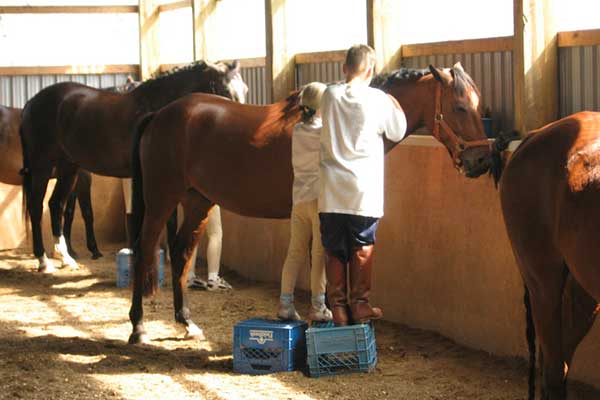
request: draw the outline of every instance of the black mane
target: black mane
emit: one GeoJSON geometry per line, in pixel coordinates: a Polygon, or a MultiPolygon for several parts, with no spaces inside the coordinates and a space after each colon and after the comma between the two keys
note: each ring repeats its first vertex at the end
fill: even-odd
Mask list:
{"type": "Polygon", "coordinates": [[[398,83],[417,80],[426,75],[431,73],[428,69],[403,68],[396,70],[389,73],[381,73],[375,76],[371,82],[371,86],[376,88],[383,89],[387,88],[393,84],[398,83]]]}
{"type": "Polygon", "coordinates": [[[151,78],[144,81],[136,88],[133,90],[143,89],[147,88],[156,84],[157,83],[162,83],[165,79],[182,73],[189,72],[201,72],[209,69],[209,65],[205,61],[201,60],[200,61],[196,61],[187,65],[173,68],[165,72],[156,75],[151,78]]]}

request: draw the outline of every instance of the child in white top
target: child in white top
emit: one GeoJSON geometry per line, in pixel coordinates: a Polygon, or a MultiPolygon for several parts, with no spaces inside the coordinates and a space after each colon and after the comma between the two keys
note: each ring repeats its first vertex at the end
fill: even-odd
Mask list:
{"type": "Polygon", "coordinates": [[[305,85],[301,93],[300,104],[303,108],[303,120],[294,127],[292,139],[292,164],[294,173],[293,194],[293,204],[291,216],[291,235],[287,256],[282,271],[280,302],[277,313],[278,318],[285,320],[299,320],[300,318],[294,307],[294,289],[299,269],[304,265],[310,249],[311,261],[311,310],[307,319],[314,321],[324,321],[331,320],[331,312],[325,305],[325,290],[326,286],[324,252],[321,244],[319,219],[317,209],[317,200],[319,193],[319,180],[320,138],[322,124],[319,109],[320,100],[327,85],[316,82],[305,85]]]}

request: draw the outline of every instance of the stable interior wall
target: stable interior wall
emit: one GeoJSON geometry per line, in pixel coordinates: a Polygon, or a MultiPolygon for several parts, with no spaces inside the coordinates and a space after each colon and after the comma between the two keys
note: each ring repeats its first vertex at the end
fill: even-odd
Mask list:
{"type": "MultiPolygon", "coordinates": [[[[454,169],[446,150],[431,137],[410,137],[386,157],[385,215],[378,229],[372,301],[383,308],[387,320],[437,332],[469,347],[504,356],[527,356],[522,283],[503,224],[498,193],[490,177],[484,176],[477,179],[465,179],[454,169]]],[[[279,282],[289,239],[289,221],[244,218],[223,210],[223,264],[252,280],[279,282]]],[[[600,359],[600,326],[596,325],[577,351],[571,373],[573,378],[598,386],[600,375],[596,360],[600,359]]],[[[308,267],[300,273],[298,287],[308,289],[308,267]]]]}

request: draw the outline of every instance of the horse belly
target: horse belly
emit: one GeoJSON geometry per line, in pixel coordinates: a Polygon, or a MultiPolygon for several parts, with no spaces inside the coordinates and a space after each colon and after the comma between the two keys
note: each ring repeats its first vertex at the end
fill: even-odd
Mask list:
{"type": "Polygon", "coordinates": [[[291,156],[286,156],[287,151],[255,152],[251,151],[235,154],[231,153],[226,155],[218,151],[196,155],[191,179],[193,187],[213,202],[230,211],[245,216],[263,218],[289,218],[292,204],[292,191],[293,173],[291,167],[291,156]]]}

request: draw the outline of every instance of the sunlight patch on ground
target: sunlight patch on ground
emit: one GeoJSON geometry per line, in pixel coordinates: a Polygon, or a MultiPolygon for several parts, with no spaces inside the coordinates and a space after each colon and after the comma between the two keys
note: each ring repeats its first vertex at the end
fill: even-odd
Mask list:
{"type": "Polygon", "coordinates": [[[89,356],[76,354],[59,354],[59,359],[73,363],[82,364],[93,364],[98,363],[106,358],[106,355],[89,356]]]}
{"type": "Polygon", "coordinates": [[[38,325],[53,323],[60,321],[60,315],[47,305],[45,301],[36,300],[35,298],[20,296],[3,296],[2,300],[0,303],[0,320],[18,322],[26,324],[31,323],[38,325]],[[21,309],[28,309],[27,313],[23,313],[21,309]]]}
{"type": "Polygon", "coordinates": [[[128,318],[129,304],[127,300],[118,297],[110,298],[110,300],[96,297],[84,296],[61,297],[57,296],[53,298],[53,302],[63,310],[71,314],[82,322],[93,323],[120,322],[128,318]]]}
{"type": "Polygon", "coordinates": [[[40,326],[34,327],[20,327],[19,330],[23,332],[28,336],[33,337],[53,335],[53,336],[67,338],[72,337],[83,338],[87,338],[91,336],[71,326],[63,325],[49,325],[41,327],[40,326]]]}
{"type": "Polygon", "coordinates": [[[101,280],[94,278],[88,278],[90,279],[85,279],[77,281],[69,281],[59,284],[55,284],[50,287],[56,289],[73,289],[88,288],[97,283],[101,280]]]}
{"type": "MultiPolygon", "coordinates": [[[[118,392],[121,398],[130,399],[139,399],[142,392],[144,400],[161,400],[165,399],[192,400],[204,399],[200,392],[192,391],[188,391],[185,387],[168,376],[160,374],[139,373],[137,374],[127,374],[113,375],[97,374],[91,375],[91,377],[112,388],[118,392]],[[149,390],[150,387],[160,388],[160,390],[149,390]]],[[[197,389],[202,390],[202,388],[197,389]]]]}
{"type": "Polygon", "coordinates": [[[290,388],[283,384],[275,376],[261,376],[241,375],[211,374],[207,373],[205,374],[185,375],[186,379],[197,382],[209,390],[217,394],[221,399],[234,400],[240,399],[247,400],[279,399],[310,400],[315,400],[314,398],[290,388]]]}

